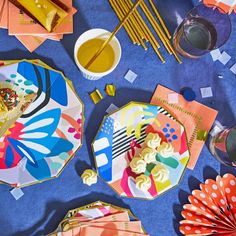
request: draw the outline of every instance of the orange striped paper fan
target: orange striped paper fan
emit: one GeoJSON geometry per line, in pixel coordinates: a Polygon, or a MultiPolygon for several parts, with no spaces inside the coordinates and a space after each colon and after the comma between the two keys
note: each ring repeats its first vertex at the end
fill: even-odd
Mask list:
{"type": "Polygon", "coordinates": [[[200,190],[196,190],[192,191],[192,195],[189,196],[188,199],[190,203],[183,206],[183,210],[181,213],[185,220],[180,221],[180,225],[179,230],[184,235],[199,235],[197,236],[205,235],[236,236],[236,177],[230,174],[226,174],[222,177],[217,175],[216,181],[211,179],[206,180],[204,184],[200,184],[200,190]]]}

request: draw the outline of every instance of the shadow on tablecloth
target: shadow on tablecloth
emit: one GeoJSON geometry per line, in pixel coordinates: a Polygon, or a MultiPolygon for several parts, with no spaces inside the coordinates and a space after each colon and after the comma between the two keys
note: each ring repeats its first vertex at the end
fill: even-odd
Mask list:
{"type": "Polygon", "coordinates": [[[194,7],[194,5],[191,0],[174,0],[176,1],[170,0],[160,1],[154,0],[155,6],[156,6],[166,25],[171,35],[173,35],[175,30],[185,17],[188,12],[194,7]]]}
{"type": "MultiPolygon", "coordinates": [[[[29,54],[26,54],[26,52],[22,50],[16,49],[12,49],[14,50],[6,51],[1,51],[0,56],[0,60],[19,60],[26,59],[30,60],[37,59],[41,59],[41,56],[34,52],[29,54]]],[[[54,62],[51,58],[44,57],[42,60],[47,64],[53,68],[58,70],[58,69],[54,62]]]]}
{"type": "Polygon", "coordinates": [[[52,232],[56,229],[58,225],[63,219],[68,211],[75,208],[85,205],[86,205],[99,200],[126,208],[130,207],[125,204],[124,204],[122,200],[117,198],[116,197],[107,195],[100,192],[91,192],[89,195],[80,197],[81,198],[74,199],[68,202],[54,201],[49,202],[46,206],[46,210],[42,219],[37,222],[32,228],[19,232],[11,236],[39,236],[46,235],[52,232]],[[40,229],[41,227],[46,221],[46,223],[44,229],[40,229]]]}
{"type": "Polygon", "coordinates": [[[84,14],[81,10],[81,7],[79,7],[79,1],[74,1],[74,7],[77,9],[77,13],[74,15],[73,20],[73,34],[65,35],[61,41],[62,44],[65,49],[73,61],[74,61],[74,46],[79,36],[84,32],[90,29],[85,19],[84,14]]]}

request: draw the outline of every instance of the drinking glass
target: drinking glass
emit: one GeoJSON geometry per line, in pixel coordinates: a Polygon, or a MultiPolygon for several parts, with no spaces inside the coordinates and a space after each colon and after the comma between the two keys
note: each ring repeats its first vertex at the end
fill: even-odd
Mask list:
{"type": "Polygon", "coordinates": [[[229,166],[233,166],[236,167],[236,126],[235,126],[231,128],[227,128],[216,134],[216,135],[211,138],[209,147],[211,152],[214,157],[222,163],[229,166]]]}
{"type": "Polygon", "coordinates": [[[217,6],[205,6],[204,4],[200,4],[194,8],[190,11],[182,22],[177,28],[174,34],[173,41],[174,46],[177,51],[183,56],[191,58],[197,58],[207,53],[212,50],[216,49],[223,45],[228,39],[230,35],[231,31],[231,22],[229,16],[221,9],[217,6]]]}

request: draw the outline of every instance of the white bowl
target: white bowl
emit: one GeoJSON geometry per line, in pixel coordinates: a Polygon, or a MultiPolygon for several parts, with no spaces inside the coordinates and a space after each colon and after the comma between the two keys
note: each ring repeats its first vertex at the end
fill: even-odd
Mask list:
{"type": "Polygon", "coordinates": [[[97,38],[106,39],[110,36],[111,32],[108,31],[103,29],[95,28],[97,29],[92,29],[85,32],[77,39],[74,49],[74,59],[84,78],[91,80],[97,80],[104,76],[108,75],[109,74],[115,69],[119,62],[121,57],[121,47],[119,42],[117,38],[115,37],[110,41],[109,46],[110,44],[113,49],[115,54],[115,59],[111,69],[101,73],[98,73],[92,72],[86,69],[82,66],[78,60],[77,55],[79,49],[82,44],[87,41],[91,39],[97,38]]]}

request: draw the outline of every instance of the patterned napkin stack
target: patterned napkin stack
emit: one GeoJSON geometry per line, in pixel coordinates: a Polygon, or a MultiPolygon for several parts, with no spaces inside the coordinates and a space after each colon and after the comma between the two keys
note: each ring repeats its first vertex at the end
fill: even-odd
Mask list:
{"type": "Polygon", "coordinates": [[[232,12],[236,13],[236,0],[203,0],[203,3],[206,5],[211,5],[220,7],[225,13],[231,14],[232,12]]]}
{"type": "Polygon", "coordinates": [[[8,29],[8,34],[16,36],[16,37],[31,53],[35,50],[48,39],[58,41],[62,39],[64,34],[69,34],[73,33],[73,16],[77,11],[72,5],[72,0],[65,0],[59,2],[66,8],[67,15],[60,24],[54,31],[50,33],[42,26],[30,17],[8,0],[0,0],[0,28],[8,29]]]}
{"type": "Polygon", "coordinates": [[[86,206],[75,209],[69,211],[63,220],[59,225],[56,231],[55,231],[48,236],[106,236],[116,235],[123,236],[149,236],[144,231],[142,227],[141,223],[138,219],[133,216],[129,210],[112,205],[99,201],[86,206]]]}

